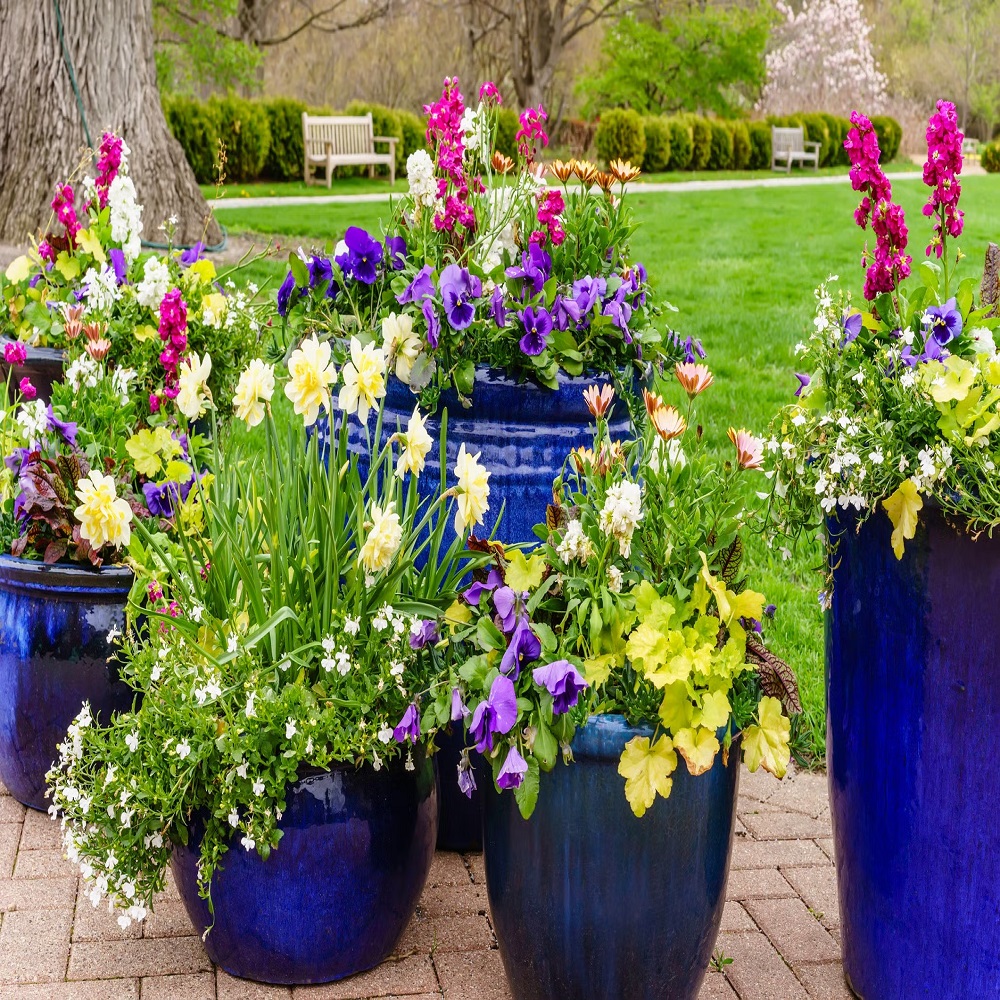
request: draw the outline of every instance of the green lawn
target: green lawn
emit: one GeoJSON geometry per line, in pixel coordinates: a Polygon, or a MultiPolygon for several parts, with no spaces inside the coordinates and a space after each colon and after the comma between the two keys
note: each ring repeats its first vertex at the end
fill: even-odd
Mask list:
{"type": "MultiPolygon", "coordinates": [[[[789,399],[795,386],[793,346],[807,335],[813,311],[812,288],[831,273],[839,274],[860,296],[862,274],[859,259],[865,236],[852,222],[857,196],[846,186],[834,186],[632,195],[631,202],[641,225],[634,240],[635,255],[646,264],[659,293],[681,309],[673,321],[678,329],[703,339],[717,382],[703,398],[702,415],[714,444],[727,448],[726,429],[731,423],[763,433],[772,414],[789,399]]],[[[797,726],[796,752],[805,757],[822,756],[824,724],[822,618],[818,604],[820,549],[803,545],[789,563],[758,541],[750,547],[755,561],[755,582],[779,608],[769,633],[772,646],[798,670],[805,711],[797,726]]],[[[388,212],[383,204],[361,204],[230,211],[224,220],[231,230],[244,229],[295,237],[293,244],[320,245],[338,239],[349,223],[375,229],[388,212]]],[[[963,273],[977,273],[988,239],[1000,237],[1000,178],[974,175],[962,184],[967,229],[960,245],[969,256],[961,264],[963,273]]],[[[895,194],[907,210],[913,258],[923,259],[928,227],[919,210],[927,191],[916,179],[896,183],[895,194]]],[[[284,267],[276,261],[255,265],[261,276],[278,274],[284,267]]]]}

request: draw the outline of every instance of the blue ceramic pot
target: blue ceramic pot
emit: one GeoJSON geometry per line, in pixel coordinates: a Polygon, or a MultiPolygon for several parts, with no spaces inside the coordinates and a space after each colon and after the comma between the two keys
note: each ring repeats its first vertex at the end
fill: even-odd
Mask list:
{"type": "Polygon", "coordinates": [[[891,549],[889,520],[880,509],[855,533],[853,521],[831,522],[828,530],[838,538],[832,607],[827,619],[828,772],[840,903],[844,969],[851,987],[863,1000],[1000,998],[1000,772],[993,761],[1000,708],[1000,635],[1000,541],[983,534],[977,542],[949,527],[938,510],[924,508],[916,536],[898,562],[891,549]]]}
{"type": "Polygon", "coordinates": [[[57,747],[65,738],[67,728],[87,700],[95,716],[107,720],[113,712],[130,709],[134,691],[119,679],[116,665],[107,659],[113,651],[106,638],[112,627],[123,628],[127,598],[134,576],[126,567],[110,566],[97,570],[66,564],[46,566],[41,562],[4,555],[0,557],[0,779],[20,802],[39,810],[46,809],[45,775],[57,755],[57,747]]]}
{"type": "Polygon", "coordinates": [[[478,789],[484,788],[487,783],[492,783],[492,769],[483,757],[473,749],[474,741],[469,742],[462,723],[453,723],[451,733],[443,730],[437,734],[439,786],[438,790],[439,818],[437,848],[441,850],[478,854],[482,848],[483,798],[477,790],[469,798],[460,790],[457,780],[457,768],[464,748],[468,748],[478,789]]]}
{"type": "Polygon", "coordinates": [[[377,772],[370,767],[343,766],[301,778],[288,788],[279,847],[264,861],[235,842],[214,874],[211,887],[215,924],[196,888],[200,833],[195,822],[188,846],[175,848],[171,867],[187,912],[199,933],[212,926],[204,941],[209,957],[231,975],[270,983],[305,984],[336,980],[374,967],[389,957],[411,918],[427,878],[434,851],[437,814],[436,787],[433,762],[423,754],[414,753],[416,771],[408,772],[399,760],[377,772]]]}
{"type": "Polygon", "coordinates": [[[484,832],[486,878],[492,917],[502,959],[515,1000],[695,1000],[705,975],[722,916],[735,817],[740,755],[734,751],[725,767],[720,755],[711,771],[694,779],[680,760],[669,799],[658,799],[641,820],[633,815],[624,795],[624,781],[617,772],[620,753],[634,735],[652,736],[652,729],[630,727],[622,716],[593,717],[571,744],[576,762],[543,775],[537,807],[529,821],[521,819],[513,795],[487,786],[484,832]]]}
{"type": "Polygon", "coordinates": [[[3,347],[12,339],[7,337],[0,337],[0,381],[6,384],[10,370],[10,389],[9,396],[13,398],[22,379],[27,376],[37,391],[37,398],[47,403],[51,398],[52,384],[62,381],[64,365],[64,352],[53,348],[25,346],[26,360],[22,365],[11,368],[3,359],[3,347]]]}

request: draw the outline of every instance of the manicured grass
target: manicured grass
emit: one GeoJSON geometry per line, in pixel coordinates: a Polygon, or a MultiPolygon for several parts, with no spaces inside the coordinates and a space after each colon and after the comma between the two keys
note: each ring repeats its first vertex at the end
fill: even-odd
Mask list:
{"type": "MultiPolygon", "coordinates": [[[[834,186],[632,195],[631,202],[641,225],[634,239],[635,256],[645,263],[658,292],[681,310],[671,320],[678,330],[702,338],[717,382],[702,398],[701,418],[714,446],[727,450],[726,429],[731,424],[764,433],[773,414],[790,399],[795,383],[794,344],[807,336],[813,313],[813,288],[830,274],[838,274],[859,299],[862,277],[859,259],[866,235],[855,227],[852,215],[858,196],[846,185],[834,186]]],[[[805,711],[796,728],[796,753],[816,759],[823,755],[825,725],[822,615],[819,608],[821,550],[817,543],[802,543],[789,562],[757,539],[749,546],[754,564],[754,585],[779,606],[769,631],[769,643],[798,670],[805,711]]],[[[348,223],[375,229],[388,213],[380,203],[232,211],[225,221],[229,227],[295,235],[305,245],[339,239],[348,223]]],[[[962,184],[966,229],[960,244],[967,256],[960,266],[960,274],[978,274],[987,242],[1000,236],[1000,178],[973,175],[962,184]]],[[[928,190],[916,179],[896,183],[895,194],[907,211],[914,261],[923,260],[929,227],[919,212],[928,190]]],[[[278,274],[284,267],[277,261],[256,266],[261,274],[278,274]]]]}

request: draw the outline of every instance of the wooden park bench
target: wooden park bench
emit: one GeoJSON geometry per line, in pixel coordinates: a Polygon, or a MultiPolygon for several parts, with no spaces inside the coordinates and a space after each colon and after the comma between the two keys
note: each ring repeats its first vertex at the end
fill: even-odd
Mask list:
{"type": "Polygon", "coordinates": [[[784,168],[790,174],[794,161],[802,164],[811,163],[818,172],[821,142],[804,142],[804,130],[800,127],[772,127],[771,131],[772,145],[772,170],[784,168]]]}
{"type": "Polygon", "coordinates": [[[325,169],[326,186],[330,189],[333,168],[339,166],[368,165],[370,177],[374,177],[375,166],[388,165],[390,184],[395,181],[395,155],[396,137],[373,136],[372,113],[361,116],[313,116],[304,112],[302,116],[304,148],[304,181],[308,185],[314,182],[313,171],[317,168],[325,169]],[[388,153],[375,152],[375,143],[388,144],[388,153]]]}

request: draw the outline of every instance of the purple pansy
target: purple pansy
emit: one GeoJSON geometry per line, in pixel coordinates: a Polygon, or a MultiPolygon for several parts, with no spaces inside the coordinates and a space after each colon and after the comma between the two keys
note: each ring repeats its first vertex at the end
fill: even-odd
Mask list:
{"type": "Polygon", "coordinates": [[[485,582],[476,581],[468,588],[463,592],[462,596],[470,605],[474,607],[478,606],[481,597],[483,593],[492,591],[503,584],[503,579],[499,571],[495,568],[491,568],[485,582]]]}
{"type": "Polygon", "coordinates": [[[553,715],[563,714],[576,705],[581,691],[588,686],[580,673],[569,661],[562,659],[532,670],[532,678],[536,684],[546,689],[553,698],[553,715]]]}
{"type": "Polygon", "coordinates": [[[499,674],[493,681],[488,697],[478,705],[473,713],[468,734],[475,741],[476,749],[481,753],[493,750],[495,735],[508,733],[515,724],[517,716],[516,696],[512,679],[499,674]]]}
{"type": "Polygon", "coordinates": [[[794,394],[796,398],[801,397],[803,390],[809,386],[811,382],[811,376],[803,373],[795,373],[795,377],[800,384],[794,394]]]}
{"type": "Polygon", "coordinates": [[[573,299],[580,311],[582,317],[586,317],[591,312],[598,301],[606,292],[606,280],[602,277],[586,276],[573,282],[572,288],[573,292],[573,299]]]}
{"type": "Polygon", "coordinates": [[[855,313],[850,315],[845,314],[841,320],[842,329],[844,334],[841,346],[843,347],[852,342],[859,336],[863,326],[862,313],[855,313]]]}
{"type": "Polygon", "coordinates": [[[459,764],[457,766],[457,774],[459,790],[470,799],[477,786],[474,773],[467,749],[463,749],[459,764]]]}
{"type": "Polygon", "coordinates": [[[183,251],[180,255],[180,265],[186,268],[191,266],[201,258],[204,248],[204,242],[198,241],[191,247],[183,251]]]}
{"type": "Polygon", "coordinates": [[[417,273],[406,289],[396,297],[399,304],[415,303],[434,295],[435,289],[432,277],[432,269],[430,265],[424,265],[417,273]]]}
{"type": "Polygon", "coordinates": [[[451,709],[451,721],[455,722],[460,721],[469,715],[470,713],[463,700],[461,690],[457,687],[452,688],[451,709]]]}
{"type": "Polygon", "coordinates": [[[407,253],[407,245],[404,236],[388,236],[385,241],[385,248],[390,268],[394,271],[402,270],[405,266],[405,261],[407,253]]]}
{"type": "Polygon", "coordinates": [[[64,441],[71,446],[75,446],[78,426],[76,422],[68,421],[62,421],[55,417],[51,404],[49,404],[46,409],[48,425],[48,429],[57,431],[64,441]]]}
{"type": "Polygon", "coordinates": [[[552,305],[552,318],[554,326],[558,329],[564,331],[570,328],[570,324],[578,325],[582,317],[580,306],[571,298],[557,294],[552,305]]]}
{"type": "Polygon", "coordinates": [[[309,290],[314,289],[323,282],[333,282],[333,269],[331,261],[327,258],[316,255],[313,255],[310,259],[307,264],[309,275],[309,290]]]}
{"type": "Polygon", "coordinates": [[[632,313],[632,306],[626,299],[628,288],[626,284],[622,283],[614,295],[604,302],[602,314],[611,318],[613,324],[622,331],[626,343],[632,343],[632,338],[628,326],[632,313]]]}
{"type": "Polygon", "coordinates": [[[5,457],[4,461],[6,466],[13,473],[15,477],[20,478],[29,463],[29,457],[32,453],[30,448],[23,447],[13,449],[11,454],[5,457]]]}
{"type": "Polygon", "coordinates": [[[142,489],[146,504],[152,516],[162,518],[171,518],[174,513],[174,509],[181,492],[179,484],[174,481],[167,481],[157,484],[148,482],[143,485],[142,489]]]}
{"type": "Polygon", "coordinates": [[[506,324],[507,312],[504,303],[503,286],[497,285],[494,289],[491,299],[490,310],[491,315],[494,322],[498,328],[505,328],[506,324]]]}
{"type": "Polygon", "coordinates": [[[432,300],[428,298],[423,301],[421,309],[426,323],[427,329],[426,337],[429,345],[433,350],[438,347],[440,335],[440,322],[432,300]]]}
{"type": "Polygon", "coordinates": [[[397,742],[402,743],[409,739],[414,745],[420,739],[420,725],[418,709],[416,703],[411,703],[407,708],[398,724],[393,731],[393,736],[397,742]]]}
{"type": "Polygon", "coordinates": [[[528,768],[527,763],[514,745],[512,745],[497,777],[497,786],[501,789],[516,789],[521,785],[528,768]]]}
{"type": "Polygon", "coordinates": [[[409,644],[412,650],[419,650],[438,642],[440,638],[437,622],[432,619],[425,619],[414,623],[409,636],[409,644]]]}
{"type": "Polygon", "coordinates": [[[352,226],[347,229],[344,238],[347,250],[336,257],[336,262],[344,274],[363,284],[370,285],[374,283],[377,277],[377,269],[383,258],[383,244],[373,239],[363,228],[352,226]]]}
{"type": "Polygon", "coordinates": [[[536,244],[532,242],[528,251],[522,253],[522,262],[520,267],[514,266],[508,267],[505,273],[508,278],[522,279],[526,284],[530,284],[533,294],[539,294],[542,290],[551,273],[551,258],[548,253],[536,244]]]}
{"type": "Polygon", "coordinates": [[[928,307],[924,315],[924,322],[929,325],[930,331],[928,339],[928,347],[931,337],[942,348],[961,334],[963,326],[961,314],[956,306],[956,299],[952,296],[944,305],[928,307]]]}
{"type": "Polygon", "coordinates": [[[516,622],[515,612],[516,608],[516,595],[512,588],[504,586],[497,589],[493,597],[493,602],[504,633],[509,634],[515,626],[516,622]]]}
{"type": "Polygon", "coordinates": [[[518,617],[516,626],[511,637],[508,647],[501,660],[500,669],[503,674],[511,676],[515,681],[518,677],[522,666],[538,658],[541,652],[540,641],[531,629],[528,616],[523,614],[518,617]]]}
{"type": "Polygon", "coordinates": [[[112,248],[107,252],[116,278],[116,281],[119,286],[125,283],[127,274],[127,266],[123,250],[116,248],[112,248]]]}
{"type": "Polygon", "coordinates": [[[457,264],[450,264],[442,271],[439,281],[439,288],[447,321],[454,330],[466,329],[475,319],[475,306],[473,300],[481,295],[481,280],[457,264]]]}
{"type": "Polygon", "coordinates": [[[545,350],[547,339],[551,333],[553,326],[552,318],[548,311],[542,307],[533,308],[529,306],[525,308],[519,317],[525,331],[519,342],[520,349],[525,355],[532,356],[539,355],[545,350]]]}
{"type": "Polygon", "coordinates": [[[290,306],[291,296],[295,288],[295,279],[293,274],[290,270],[277,292],[277,306],[278,312],[281,317],[286,317],[290,306]]]}

